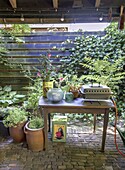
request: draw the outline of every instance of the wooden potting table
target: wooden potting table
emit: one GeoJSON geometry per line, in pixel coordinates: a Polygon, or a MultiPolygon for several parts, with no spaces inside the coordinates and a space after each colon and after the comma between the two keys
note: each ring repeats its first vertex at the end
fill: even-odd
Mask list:
{"type": "MultiPolygon", "coordinates": [[[[57,103],[53,103],[51,102],[46,98],[41,97],[39,100],[39,105],[41,114],[44,116],[44,123],[45,141],[45,149],[49,148],[48,147],[48,114],[51,113],[79,113],[83,114],[90,113],[95,115],[98,114],[104,114],[103,128],[102,141],[101,152],[102,150],[104,153],[106,137],[108,123],[109,117],[109,110],[110,108],[114,108],[114,105],[112,101],[110,100],[100,101],[102,100],[94,101],[84,101],[84,99],[83,98],[79,98],[75,99],[72,103],[68,103],[63,100],[61,102],[57,103]]],[[[94,125],[95,127],[95,122],[94,125]]]]}

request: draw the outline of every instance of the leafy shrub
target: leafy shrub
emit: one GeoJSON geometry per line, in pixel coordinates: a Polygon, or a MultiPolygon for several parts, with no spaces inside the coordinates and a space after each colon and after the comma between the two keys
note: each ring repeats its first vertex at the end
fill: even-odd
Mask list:
{"type": "Polygon", "coordinates": [[[8,114],[5,118],[4,116],[3,122],[5,126],[6,127],[10,127],[14,126],[14,127],[18,126],[18,124],[22,123],[26,121],[27,121],[28,117],[28,114],[30,114],[23,109],[16,107],[12,107],[14,108],[10,109],[8,114]]]}
{"type": "Polygon", "coordinates": [[[30,121],[28,127],[32,129],[36,129],[41,128],[44,126],[44,122],[42,118],[37,117],[33,117],[30,121]]]}

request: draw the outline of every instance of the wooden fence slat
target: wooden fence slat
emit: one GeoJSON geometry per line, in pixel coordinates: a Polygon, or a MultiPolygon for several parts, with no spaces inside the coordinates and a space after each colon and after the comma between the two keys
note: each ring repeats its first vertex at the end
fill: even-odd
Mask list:
{"type": "Polygon", "coordinates": [[[45,43],[41,43],[37,42],[39,43],[26,43],[22,44],[24,43],[19,44],[15,43],[8,43],[5,47],[10,50],[14,50],[17,49],[15,50],[32,49],[34,50],[37,49],[35,50],[42,49],[40,50],[44,49],[46,50],[51,49],[51,50],[53,49],[58,50],[65,47],[68,49],[73,47],[76,45],[72,44],[58,43],[51,43],[51,42],[47,44],[45,43]]]}
{"type": "MultiPolygon", "coordinates": [[[[36,56],[47,55],[48,52],[46,50],[44,51],[34,51],[28,50],[30,51],[11,51],[7,54],[5,55],[7,56],[11,56],[9,57],[13,56],[19,58],[17,57],[21,55],[24,59],[26,55],[27,56],[36,56]]],[[[52,51],[50,52],[51,56],[58,56],[56,55],[61,56],[67,56],[71,54],[69,51],[52,51]]]]}
{"type": "MultiPolygon", "coordinates": [[[[76,37],[78,37],[90,35],[96,35],[101,36],[105,34],[105,32],[38,32],[29,34],[21,35],[17,35],[17,38],[21,38],[24,42],[18,43],[14,40],[9,37],[10,36],[5,36],[1,41],[5,42],[5,46],[7,47],[8,51],[8,53],[4,55],[5,60],[7,58],[10,62],[11,63],[20,64],[24,65],[25,68],[30,68],[30,69],[34,76],[32,77],[35,78],[36,76],[36,72],[34,71],[32,66],[34,66],[40,69],[41,69],[41,64],[38,59],[41,58],[41,55],[46,55],[49,53],[51,54],[50,61],[51,59],[53,65],[56,66],[61,66],[63,57],[67,57],[71,54],[70,49],[76,46],[73,43],[76,37]],[[67,39],[71,43],[66,43],[67,39]]],[[[28,85],[29,81],[29,79],[25,78],[20,68],[16,68],[10,69],[5,66],[0,64],[0,86],[11,85],[13,86],[13,88],[21,93],[26,93],[26,90],[23,89],[23,87],[28,85]]]]}

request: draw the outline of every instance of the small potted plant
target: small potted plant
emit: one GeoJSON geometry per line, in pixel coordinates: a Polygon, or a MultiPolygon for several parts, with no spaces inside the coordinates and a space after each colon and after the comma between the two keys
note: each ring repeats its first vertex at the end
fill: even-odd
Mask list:
{"type": "Polygon", "coordinates": [[[71,76],[71,77],[68,83],[69,87],[69,91],[73,93],[74,97],[74,99],[79,97],[79,91],[81,87],[81,84],[77,76],[78,75],[75,75],[71,76]]]}
{"type": "Polygon", "coordinates": [[[4,126],[3,121],[4,117],[6,117],[8,113],[9,108],[14,106],[15,105],[20,104],[20,106],[25,99],[25,95],[19,94],[16,92],[18,91],[14,91],[13,92],[12,87],[13,86],[7,85],[3,87],[0,86],[0,136],[4,137],[8,137],[9,136],[9,132],[8,128],[4,126]]]}
{"type": "Polygon", "coordinates": [[[24,131],[26,135],[26,139],[28,146],[29,149],[33,151],[40,151],[44,149],[44,124],[43,118],[41,117],[36,116],[36,117],[31,118],[26,124],[24,128],[24,131]]]}
{"type": "Polygon", "coordinates": [[[13,138],[14,142],[19,143],[25,141],[25,135],[23,129],[23,128],[27,121],[28,117],[28,115],[29,113],[24,110],[24,109],[16,107],[12,107],[14,108],[9,109],[8,114],[5,118],[4,116],[3,123],[5,127],[9,127],[10,136],[13,138]]]}

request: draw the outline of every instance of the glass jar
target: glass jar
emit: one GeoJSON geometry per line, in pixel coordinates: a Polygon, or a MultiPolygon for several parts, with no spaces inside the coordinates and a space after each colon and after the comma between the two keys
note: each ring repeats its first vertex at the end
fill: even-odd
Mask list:
{"type": "Polygon", "coordinates": [[[65,101],[68,102],[72,102],[74,98],[74,96],[72,92],[67,92],[65,95],[65,101]]]}
{"type": "Polygon", "coordinates": [[[52,102],[60,102],[63,98],[64,94],[62,90],[59,88],[52,88],[48,90],[47,95],[48,100],[52,102]]]}

